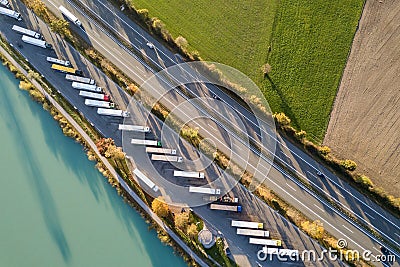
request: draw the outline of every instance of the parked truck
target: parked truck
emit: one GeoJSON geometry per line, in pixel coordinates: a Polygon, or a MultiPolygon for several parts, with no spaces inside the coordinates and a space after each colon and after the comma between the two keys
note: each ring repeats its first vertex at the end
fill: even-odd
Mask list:
{"type": "Polygon", "coordinates": [[[220,189],[209,188],[203,187],[198,187],[190,186],[189,188],[189,192],[194,193],[198,193],[214,195],[219,195],[220,193],[220,189]]]}
{"type": "Polygon", "coordinates": [[[82,71],[80,70],[69,67],[64,66],[56,64],[52,64],[51,68],[58,71],[65,73],[68,73],[76,75],[82,75],[82,71]]]}
{"type": "Polygon", "coordinates": [[[46,59],[48,62],[57,64],[62,65],[67,67],[71,66],[71,65],[70,61],[63,60],[51,57],[46,57],[46,59]]]}
{"type": "Polygon", "coordinates": [[[1,7],[0,8],[0,14],[5,15],[9,17],[13,18],[19,21],[23,20],[22,19],[20,13],[17,12],[13,10],[1,7]]]}
{"type": "Polygon", "coordinates": [[[80,20],[68,10],[63,6],[59,6],[59,9],[64,16],[66,17],[76,25],[79,27],[81,27],[82,24],[80,20]]]}
{"type": "Polygon", "coordinates": [[[110,101],[110,97],[108,95],[104,94],[95,93],[86,91],[79,91],[79,95],[85,97],[101,100],[108,101],[110,101]]]}
{"type": "Polygon", "coordinates": [[[52,47],[50,43],[49,45],[46,41],[37,39],[32,37],[26,36],[28,35],[23,35],[22,37],[22,41],[29,44],[37,46],[43,48],[50,48],[52,47]]]}
{"type": "Polygon", "coordinates": [[[179,162],[179,163],[183,162],[183,158],[178,156],[170,155],[166,155],[153,154],[152,153],[151,160],[158,161],[164,161],[175,162],[179,162]]]}
{"type": "Polygon", "coordinates": [[[97,110],[97,114],[102,115],[108,116],[123,117],[129,117],[130,115],[130,113],[126,111],[120,110],[111,109],[103,108],[98,108],[97,110]]]}
{"type": "Polygon", "coordinates": [[[214,203],[210,204],[210,209],[213,210],[231,211],[237,212],[241,212],[242,210],[242,206],[240,205],[235,205],[217,204],[214,203]]]}
{"type": "Polygon", "coordinates": [[[152,146],[160,147],[162,146],[161,141],[157,140],[152,140],[136,139],[131,139],[131,144],[141,145],[152,146]]]}
{"type": "Polygon", "coordinates": [[[251,238],[250,236],[249,241],[249,243],[252,244],[262,245],[269,246],[273,246],[280,247],[282,245],[282,241],[280,240],[269,239],[251,238]]]}
{"type": "Polygon", "coordinates": [[[257,229],[263,229],[263,223],[247,221],[242,221],[232,220],[231,225],[231,226],[236,227],[246,228],[257,229]]]}
{"type": "Polygon", "coordinates": [[[180,177],[197,178],[205,179],[203,178],[205,177],[203,172],[196,172],[180,171],[174,170],[174,174],[172,175],[180,177]]]}
{"type": "Polygon", "coordinates": [[[95,80],[92,80],[94,79],[78,76],[73,75],[69,74],[66,74],[66,75],[65,79],[70,81],[83,83],[93,85],[95,85],[95,80]]]}
{"type": "Polygon", "coordinates": [[[111,102],[95,100],[91,99],[86,99],[85,101],[85,105],[94,107],[107,108],[114,108],[115,106],[115,104],[111,102]]]}
{"type": "Polygon", "coordinates": [[[40,39],[42,38],[41,34],[38,33],[32,30],[27,29],[16,25],[13,25],[12,30],[13,30],[21,34],[38,39],[40,39]]]}
{"type": "Polygon", "coordinates": [[[147,133],[150,132],[150,128],[145,126],[129,125],[123,124],[119,124],[119,125],[118,129],[124,131],[134,131],[147,133]]]}
{"type": "Polygon", "coordinates": [[[237,234],[240,235],[252,236],[263,237],[269,237],[269,231],[262,230],[258,229],[253,229],[237,228],[237,234]]]}
{"type": "Polygon", "coordinates": [[[0,4],[8,8],[12,8],[11,7],[9,3],[8,0],[0,0],[0,4]]]}
{"type": "Polygon", "coordinates": [[[77,82],[72,82],[72,87],[75,89],[84,90],[93,92],[97,92],[99,93],[103,92],[102,88],[95,85],[93,85],[77,82]]]}
{"type": "Polygon", "coordinates": [[[136,176],[137,177],[148,186],[154,191],[156,192],[160,189],[154,184],[156,183],[153,182],[144,174],[138,169],[136,168],[133,172],[136,176]]]}
{"type": "Polygon", "coordinates": [[[176,155],[176,151],[177,150],[168,148],[152,147],[146,147],[146,152],[149,153],[154,153],[165,154],[176,155]]]}

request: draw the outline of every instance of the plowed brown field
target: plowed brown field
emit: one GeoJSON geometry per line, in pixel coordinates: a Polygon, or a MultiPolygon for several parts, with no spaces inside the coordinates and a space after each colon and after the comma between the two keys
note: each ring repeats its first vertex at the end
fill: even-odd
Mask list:
{"type": "Polygon", "coordinates": [[[400,2],[396,0],[367,0],[359,26],[337,95],[332,112],[324,143],[332,148],[333,152],[342,157],[355,160],[358,164],[357,171],[366,173],[376,185],[381,186],[388,192],[398,197],[400,196],[400,2]]]}

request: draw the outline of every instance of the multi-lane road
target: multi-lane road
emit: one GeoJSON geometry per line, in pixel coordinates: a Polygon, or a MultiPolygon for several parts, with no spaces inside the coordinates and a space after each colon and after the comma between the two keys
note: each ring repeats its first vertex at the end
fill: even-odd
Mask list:
{"type": "MultiPolygon", "coordinates": [[[[176,64],[177,60],[175,55],[165,48],[106,1],[81,2],[100,20],[104,19],[103,23],[107,22],[109,29],[104,30],[86,15],[68,2],[62,1],[45,1],[48,6],[54,13],[59,14],[57,6],[61,4],[65,5],[82,20],[85,32],[76,29],[83,37],[121,69],[129,76],[139,83],[147,79],[153,73],[149,65],[142,59],[122,46],[108,31],[112,31],[128,42],[149,60],[152,66],[163,68],[176,64]],[[151,49],[145,45],[149,41],[155,45],[155,49],[151,49]]],[[[325,194],[333,200],[380,233],[386,238],[398,245],[400,239],[399,232],[399,220],[395,218],[319,165],[305,154],[289,143],[279,137],[276,155],[288,168],[292,168],[325,194]],[[325,172],[326,178],[322,179],[315,175],[316,168],[325,172]]],[[[277,166],[272,168],[266,180],[267,185],[312,219],[318,219],[323,222],[326,229],[338,237],[346,238],[351,247],[359,250],[370,249],[374,254],[379,246],[379,242],[365,231],[341,215],[322,199],[306,189],[277,166]]],[[[256,128],[253,116],[222,92],[213,87],[206,87],[208,95],[217,95],[221,100],[236,109],[243,117],[246,124],[256,128]]],[[[213,138],[222,136],[222,132],[219,128],[217,123],[215,131],[199,122],[202,136],[213,138]]],[[[110,132],[105,132],[105,136],[114,136],[116,132],[112,127],[101,127],[101,122],[97,122],[98,118],[91,119],[89,114],[89,120],[102,129],[109,129],[110,132]]],[[[175,95],[174,99],[170,98],[171,106],[186,100],[182,95],[175,95]]],[[[190,89],[194,95],[201,96],[205,92],[191,85],[190,89]]],[[[190,73],[186,77],[198,79],[195,73],[190,73]]],[[[50,82],[57,84],[59,77],[50,82]]],[[[105,126],[111,122],[107,121],[102,122],[105,126]]],[[[214,142],[219,142],[220,138],[216,138],[214,142]]],[[[85,116],[88,111],[82,110],[85,116]]],[[[120,93],[122,99],[124,94],[120,93]]],[[[220,146],[225,146],[221,142],[220,146]]]]}

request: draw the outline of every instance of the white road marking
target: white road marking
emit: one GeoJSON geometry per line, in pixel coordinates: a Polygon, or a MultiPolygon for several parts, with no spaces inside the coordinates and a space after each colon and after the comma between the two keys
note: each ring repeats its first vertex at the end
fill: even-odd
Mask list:
{"type": "Polygon", "coordinates": [[[400,237],[400,235],[397,233],[393,233],[396,235],[399,237],[400,237]]]}
{"type": "Polygon", "coordinates": [[[206,124],[211,128],[215,130],[217,130],[215,127],[208,123],[206,124]]]}
{"type": "Polygon", "coordinates": [[[350,232],[353,233],[353,231],[349,229],[349,228],[344,225],[341,225],[350,232]]]}
{"type": "Polygon", "coordinates": [[[373,216],[366,212],[364,212],[366,216],[367,216],[375,220],[375,218],[373,216]]]}
{"type": "Polygon", "coordinates": [[[296,191],[296,189],[287,183],[286,183],[288,187],[289,187],[293,190],[296,191]]]}
{"type": "Polygon", "coordinates": [[[343,198],[345,198],[342,194],[337,191],[335,191],[335,193],[343,198]]]}
{"type": "Polygon", "coordinates": [[[315,204],[313,205],[323,212],[325,212],[323,209],[315,204]]]}

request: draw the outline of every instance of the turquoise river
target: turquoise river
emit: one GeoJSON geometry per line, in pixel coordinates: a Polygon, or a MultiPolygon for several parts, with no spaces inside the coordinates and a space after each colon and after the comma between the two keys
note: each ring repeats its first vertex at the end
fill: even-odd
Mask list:
{"type": "Polygon", "coordinates": [[[64,266],[101,267],[122,266],[169,266],[178,267],[186,265],[180,256],[175,255],[172,248],[164,245],[158,239],[154,230],[149,231],[144,219],[133,209],[123,202],[116,192],[99,173],[94,167],[94,163],[88,160],[81,146],[62,134],[61,130],[47,111],[30,99],[28,93],[18,89],[18,82],[6,68],[0,65],[0,138],[2,142],[0,153],[0,266],[9,267],[64,266]]]}

